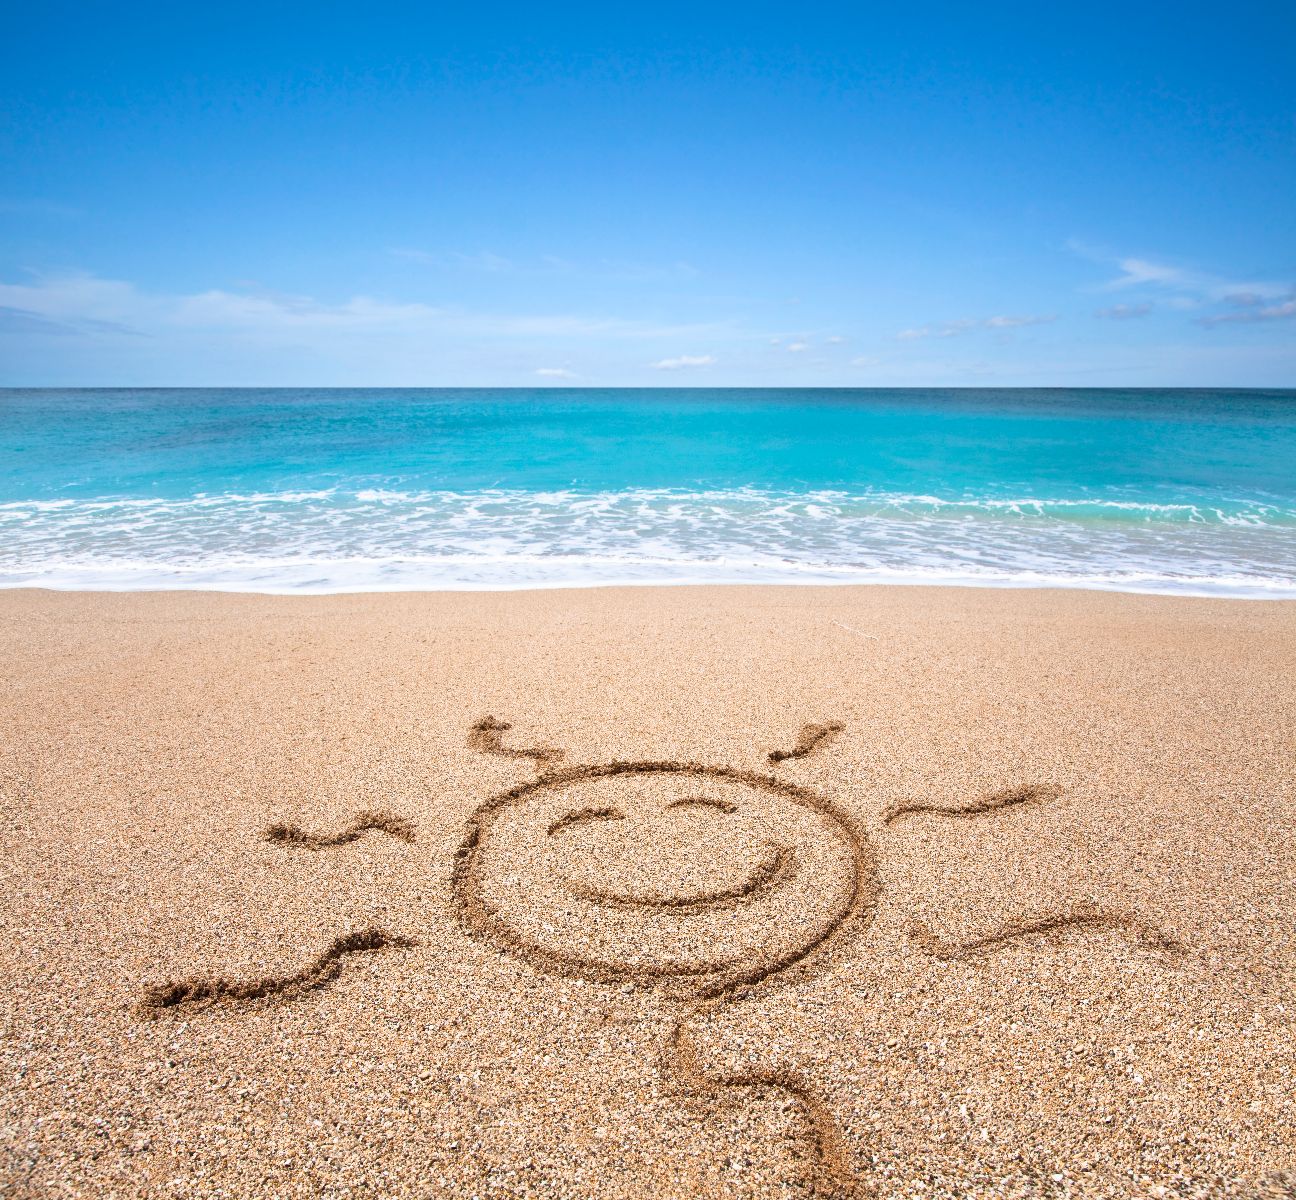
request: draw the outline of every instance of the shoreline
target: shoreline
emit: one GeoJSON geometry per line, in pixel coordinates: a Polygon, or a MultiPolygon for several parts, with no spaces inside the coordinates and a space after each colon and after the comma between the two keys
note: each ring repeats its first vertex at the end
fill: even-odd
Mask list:
{"type": "Polygon", "coordinates": [[[474,595],[559,592],[773,588],[834,591],[902,589],[915,591],[944,590],[1001,593],[1070,593],[1263,603],[1296,602],[1296,581],[1274,589],[1272,596],[1257,588],[1242,592],[1200,589],[1137,588],[1100,582],[1062,583],[1055,580],[1028,582],[1013,580],[970,581],[965,577],[924,581],[909,577],[877,581],[771,580],[643,580],[534,582],[490,585],[470,584],[434,587],[401,584],[346,587],[285,587],[213,586],[208,582],[162,586],[140,586],[64,585],[0,581],[0,594],[33,592],[46,594],[131,595],[185,594],[275,597],[279,598],[378,595],[474,595]]]}

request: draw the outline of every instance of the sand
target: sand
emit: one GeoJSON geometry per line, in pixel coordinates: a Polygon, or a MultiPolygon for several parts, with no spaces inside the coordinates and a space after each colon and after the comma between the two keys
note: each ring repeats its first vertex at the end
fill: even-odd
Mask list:
{"type": "Polygon", "coordinates": [[[12,592],[1,595],[0,807],[5,843],[0,948],[0,1193],[7,1197],[588,1196],[1294,1196],[1296,1184],[1296,605],[1039,591],[768,587],[306,597],[12,592]]]}

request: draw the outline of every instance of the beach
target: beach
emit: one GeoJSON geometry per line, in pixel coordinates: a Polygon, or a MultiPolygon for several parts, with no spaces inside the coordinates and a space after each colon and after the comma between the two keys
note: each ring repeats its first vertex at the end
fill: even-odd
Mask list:
{"type": "Polygon", "coordinates": [[[779,7],[238,5],[24,5],[5,23],[0,198],[0,1200],[1296,1200],[1296,301],[1292,69],[1296,5],[1259,5],[1226,22],[1208,6],[1036,6],[829,6],[795,22],[779,7]]]}
{"type": "Polygon", "coordinates": [[[578,1196],[1296,1196],[1296,607],[1288,603],[1038,589],[737,586],[275,596],[190,591],[1,593],[0,811],[4,812],[0,1191],[5,1197],[578,1196]]]}

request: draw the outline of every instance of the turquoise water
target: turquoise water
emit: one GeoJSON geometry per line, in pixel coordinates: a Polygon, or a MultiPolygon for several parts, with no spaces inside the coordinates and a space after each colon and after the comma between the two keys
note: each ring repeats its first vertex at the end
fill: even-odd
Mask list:
{"type": "Polygon", "coordinates": [[[1296,392],[1201,390],[697,390],[220,390],[0,390],[0,585],[110,588],[211,587],[279,592],[657,582],[944,582],[1063,585],[1242,596],[1296,596],[1296,392]]]}

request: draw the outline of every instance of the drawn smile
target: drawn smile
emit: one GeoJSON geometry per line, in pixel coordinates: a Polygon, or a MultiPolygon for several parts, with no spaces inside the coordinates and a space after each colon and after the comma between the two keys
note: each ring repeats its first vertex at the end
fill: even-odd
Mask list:
{"type": "MultiPolygon", "coordinates": [[[[607,907],[649,909],[683,912],[694,912],[752,902],[793,877],[797,870],[797,859],[791,847],[765,841],[766,854],[741,881],[725,886],[679,894],[666,894],[658,890],[636,889],[632,887],[604,888],[570,876],[563,877],[564,890],[577,899],[607,907]]],[[[550,838],[574,827],[599,822],[625,821],[625,814],[615,807],[591,807],[570,811],[553,822],[547,830],[550,838]]],[[[698,809],[732,815],[739,807],[732,802],[714,797],[690,796],[667,803],[666,809],[698,809]]]]}
{"type": "Polygon", "coordinates": [[[791,848],[768,843],[768,855],[738,884],[691,894],[677,895],[597,888],[569,878],[564,881],[569,893],[579,899],[610,907],[659,909],[691,912],[711,908],[720,908],[754,901],[793,877],[797,869],[796,857],[791,848]]]}

